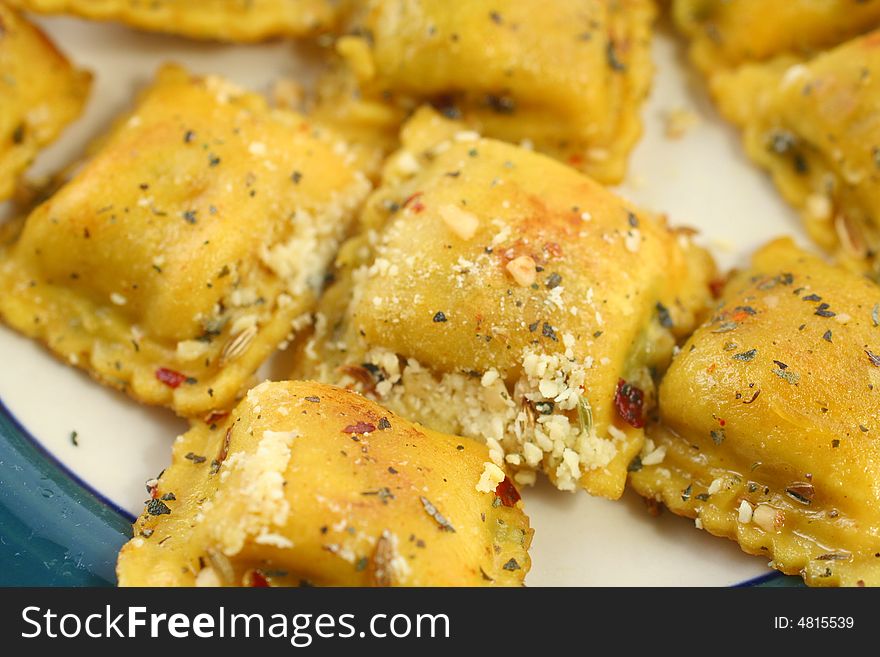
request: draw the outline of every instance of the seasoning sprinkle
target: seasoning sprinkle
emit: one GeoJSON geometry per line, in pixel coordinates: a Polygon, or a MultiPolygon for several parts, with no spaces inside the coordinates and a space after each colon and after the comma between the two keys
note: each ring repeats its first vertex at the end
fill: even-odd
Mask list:
{"type": "Polygon", "coordinates": [[[502,566],[504,570],[511,571],[519,570],[521,568],[515,558],[511,558],[502,566]]]}
{"type": "Polygon", "coordinates": [[[814,314],[818,316],[828,318],[836,316],[835,312],[829,310],[829,304],[822,302],[817,308],[814,314]]]}
{"type": "Polygon", "coordinates": [[[823,335],[823,339],[831,344],[832,340],[832,332],[831,330],[827,330],[823,335]]]}
{"type": "Polygon", "coordinates": [[[658,301],[656,304],[656,308],[658,316],[658,320],[661,326],[668,329],[672,329],[675,326],[667,307],[658,301]]]}
{"type": "Polygon", "coordinates": [[[170,509],[161,499],[151,499],[146,508],[147,513],[153,516],[165,515],[166,514],[172,514],[170,509]]]}
{"type": "Polygon", "coordinates": [[[723,428],[719,429],[710,431],[710,435],[714,444],[717,445],[721,445],[724,441],[726,437],[725,432],[723,428]]]}
{"type": "Polygon", "coordinates": [[[446,316],[444,312],[438,311],[433,317],[433,323],[444,323],[448,321],[446,316]]]}
{"type": "Polygon", "coordinates": [[[320,403],[320,397],[316,396],[308,396],[304,397],[304,399],[309,402],[314,403],[320,403]]]}
{"type": "Polygon", "coordinates": [[[426,513],[437,523],[442,531],[446,531],[454,533],[456,531],[450,523],[426,497],[420,496],[420,500],[426,513]]]}
{"type": "Polygon", "coordinates": [[[74,430],[70,434],[70,442],[71,442],[73,446],[77,447],[79,446],[78,437],[78,432],[74,430]]]}
{"type": "Polygon", "coordinates": [[[386,430],[391,429],[391,424],[387,417],[381,417],[377,425],[379,430],[386,430]]]}
{"type": "Polygon", "coordinates": [[[750,362],[756,357],[758,349],[754,348],[747,351],[733,355],[732,359],[743,362],[750,362]]]}
{"type": "Polygon", "coordinates": [[[781,369],[773,369],[772,372],[776,375],[783,379],[787,382],[792,385],[796,385],[799,381],[800,375],[795,372],[790,371],[781,369]]]}
{"type": "Polygon", "coordinates": [[[192,461],[195,464],[199,464],[203,463],[208,459],[204,456],[198,455],[192,452],[190,452],[185,455],[185,459],[192,461]]]}
{"type": "Polygon", "coordinates": [[[865,351],[871,363],[876,367],[880,367],[880,356],[867,349],[865,351]]]}

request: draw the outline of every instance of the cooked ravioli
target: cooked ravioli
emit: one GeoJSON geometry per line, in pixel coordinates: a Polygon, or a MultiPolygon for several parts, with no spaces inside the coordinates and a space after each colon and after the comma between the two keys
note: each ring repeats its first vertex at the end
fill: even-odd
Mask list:
{"type": "Polygon", "coordinates": [[[649,432],[657,458],[633,465],[631,479],[637,492],[665,503],[675,513],[694,518],[706,531],[738,541],[744,551],[770,559],[772,566],[788,574],[801,574],[810,585],[880,585],[880,287],[859,276],[827,264],[783,239],[765,246],[754,257],[751,267],[730,280],[717,313],[695,333],[674,361],[660,387],[661,426],[649,432]]]}
{"type": "Polygon", "coordinates": [[[292,112],[267,109],[264,99],[214,77],[194,78],[178,67],[165,67],[128,116],[124,117],[72,180],[31,213],[16,244],[0,260],[0,316],[12,327],[47,344],[56,355],[146,403],[167,405],[186,416],[229,407],[257,367],[293,331],[292,321],[310,310],[338,243],[370,186],[362,175],[348,166],[345,145],[292,112]]]}
{"type": "Polygon", "coordinates": [[[521,585],[531,563],[527,551],[533,534],[516,490],[502,470],[490,463],[486,447],[473,441],[438,433],[406,421],[356,393],[317,383],[265,383],[250,391],[228,418],[212,427],[200,424],[176,440],[172,464],[150,487],[152,497],[134,527],[134,537],[120,552],[117,571],[121,586],[282,586],[286,585],[445,586],[521,585]]]}
{"type": "Polygon", "coordinates": [[[752,61],[762,61],[785,53],[809,55],[880,26],[880,0],[673,0],[673,11],[677,26],[691,40],[690,55],[695,64],[706,73],[752,61]]]}
{"type": "Polygon", "coordinates": [[[770,172],[784,197],[799,210],[811,237],[824,249],[852,267],[868,271],[876,278],[880,278],[880,117],[876,110],[880,97],[880,31],[845,44],[806,63],[786,57],[765,65],[746,66],[734,73],[715,76],[713,91],[725,116],[743,128],[747,152],[757,163],[770,172]]]}
{"type": "Polygon", "coordinates": [[[351,0],[6,0],[10,4],[24,9],[50,14],[67,13],[95,20],[116,21],[141,29],[182,35],[193,38],[240,42],[252,42],[280,36],[302,36],[329,30],[335,26],[351,0]]]}
{"type": "Polygon", "coordinates": [[[546,157],[472,133],[426,109],[418,113],[403,133],[404,148],[389,161],[381,188],[369,200],[362,216],[361,235],[342,247],[337,278],[320,304],[315,335],[303,348],[295,375],[348,385],[408,418],[444,432],[485,439],[496,464],[512,466],[518,483],[531,484],[542,469],[561,490],[581,488],[613,499],[622,493],[628,463],[642,450],[644,419],[653,404],[653,374],[665,367],[678,337],[688,334],[707,301],[712,264],[707,254],[691,243],[688,231],[669,229],[663,220],[632,207],[585,176],[546,157]]]}
{"type": "Polygon", "coordinates": [[[444,0],[368,0],[350,30],[352,34],[338,40],[337,49],[346,62],[348,75],[337,73],[325,80],[317,112],[380,150],[394,145],[399,124],[419,103],[430,102],[488,136],[517,143],[528,142],[538,149],[585,171],[603,182],[619,182],[624,174],[628,155],[641,134],[640,107],[650,85],[652,70],[649,50],[653,5],[646,0],[477,0],[455,3],[444,0]]]}
{"type": "Polygon", "coordinates": [[[55,140],[67,124],[79,116],[87,97],[91,81],[90,73],[76,70],[42,32],[0,1],[0,100],[0,202],[11,197],[18,179],[42,147],[55,140]]]}

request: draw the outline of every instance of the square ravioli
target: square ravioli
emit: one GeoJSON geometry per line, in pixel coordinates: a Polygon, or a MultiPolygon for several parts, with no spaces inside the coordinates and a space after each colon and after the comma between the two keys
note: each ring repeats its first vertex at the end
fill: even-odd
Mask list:
{"type": "Polygon", "coordinates": [[[337,24],[343,9],[354,0],[6,0],[9,4],[27,10],[50,14],[67,13],[94,20],[113,20],[141,29],[181,35],[193,38],[240,42],[258,41],[281,36],[302,36],[329,30],[337,24]]]}
{"type": "Polygon", "coordinates": [[[607,183],[619,182],[623,178],[628,155],[641,134],[640,107],[648,91],[653,70],[650,55],[651,24],[654,17],[653,4],[646,0],[476,0],[454,4],[443,0],[368,0],[337,47],[350,75],[336,73],[325,80],[317,112],[381,149],[394,144],[400,123],[419,103],[428,102],[490,137],[518,143],[525,142],[607,183]]]}
{"type": "Polygon", "coordinates": [[[734,73],[717,75],[711,85],[723,115],[743,128],[746,150],[751,158],[770,173],[783,196],[800,211],[810,236],[824,249],[845,263],[880,279],[880,127],[877,108],[880,97],[880,35],[880,31],[854,40],[805,62],[790,58],[782,58],[764,65],[745,66],[734,73]]]}
{"type": "Polygon", "coordinates": [[[880,585],[880,288],[864,278],[828,264],[784,239],[768,244],[755,255],[750,268],[731,279],[715,317],[698,329],[672,364],[660,387],[661,425],[648,432],[657,458],[632,468],[631,483],[640,494],[663,502],[675,513],[697,519],[697,525],[714,534],[738,541],[744,551],[771,559],[772,566],[788,574],[801,574],[809,585],[880,585]]]}
{"type": "Polygon", "coordinates": [[[580,173],[546,157],[503,142],[483,138],[423,109],[403,131],[404,148],[387,163],[383,183],[362,212],[362,234],[342,247],[336,279],[319,306],[314,336],[302,345],[295,377],[315,378],[352,387],[408,418],[437,430],[486,440],[496,464],[512,466],[517,482],[528,485],[542,469],[561,490],[583,489],[614,499],[622,493],[628,464],[642,448],[644,419],[653,404],[653,376],[666,366],[678,338],[687,335],[707,304],[713,267],[710,256],[690,242],[689,231],[670,229],[662,219],[636,209],[580,173]]]}
{"type": "Polygon", "coordinates": [[[691,60],[702,70],[708,73],[753,61],[762,61],[785,53],[808,55],[839,43],[880,26],[880,0],[673,0],[673,11],[676,25],[691,41],[690,50],[691,60]]]}
{"type": "Polygon", "coordinates": [[[516,489],[501,469],[488,462],[487,447],[469,440],[437,433],[403,420],[356,393],[316,383],[265,383],[250,391],[228,418],[212,427],[200,423],[175,442],[172,465],[148,485],[152,497],[134,527],[134,537],[120,552],[117,570],[120,586],[520,586],[530,566],[528,550],[533,535],[516,489]]]}
{"type": "Polygon", "coordinates": [[[123,118],[72,180],[31,213],[17,242],[0,261],[0,317],[15,329],[44,342],[56,355],[144,402],[169,406],[182,415],[194,415],[229,407],[254,371],[291,332],[293,320],[310,310],[338,244],[370,186],[362,174],[348,166],[345,145],[292,112],[268,109],[263,98],[214,77],[194,78],[178,67],[165,67],[129,116],[123,118]]]}
{"type": "Polygon", "coordinates": [[[91,83],[91,74],[76,70],[37,27],[36,27],[0,1],[0,96],[3,100],[0,110],[0,202],[12,196],[19,177],[33,160],[41,148],[54,141],[65,127],[79,116],[86,101],[91,83]]]}

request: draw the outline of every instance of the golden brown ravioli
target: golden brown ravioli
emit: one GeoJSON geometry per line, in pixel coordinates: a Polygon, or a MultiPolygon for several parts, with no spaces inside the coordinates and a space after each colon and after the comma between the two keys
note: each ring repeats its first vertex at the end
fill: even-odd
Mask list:
{"type": "Polygon", "coordinates": [[[627,157],[641,134],[640,108],[650,85],[652,66],[649,53],[653,3],[643,0],[472,0],[463,3],[440,0],[368,0],[347,35],[339,40],[336,48],[346,62],[346,73],[332,75],[324,82],[317,112],[350,134],[375,145],[381,151],[394,146],[399,125],[417,105],[428,101],[488,136],[516,143],[525,142],[607,183],[620,182],[625,172],[627,157]]]}
{"type": "Polygon", "coordinates": [[[315,338],[303,346],[295,376],[335,382],[358,390],[406,417],[441,431],[487,440],[494,461],[513,467],[518,483],[533,483],[536,470],[543,470],[561,490],[583,489],[614,499],[622,493],[628,463],[642,449],[644,419],[653,403],[653,375],[667,365],[677,338],[689,334],[706,302],[713,268],[709,255],[691,243],[688,231],[670,229],[662,219],[637,210],[580,173],[541,155],[478,135],[425,109],[417,114],[403,132],[404,147],[387,164],[381,188],[371,197],[362,216],[361,234],[343,247],[336,281],[320,303],[315,338]]]}
{"type": "Polygon", "coordinates": [[[66,125],[78,117],[86,101],[91,81],[90,73],[74,69],[70,63],[54,46],[42,32],[4,4],[0,3],[0,104],[0,202],[12,196],[17,180],[42,148],[56,139],[66,125]]]}
{"type": "Polygon", "coordinates": [[[117,21],[140,29],[181,35],[193,38],[240,42],[258,41],[281,36],[304,36],[328,30],[335,26],[352,0],[7,0],[8,4],[24,9],[49,14],[68,13],[92,20],[117,21]]]}
{"type": "Polygon", "coordinates": [[[0,317],[15,329],[44,342],[56,355],[146,403],[166,405],[186,416],[229,407],[257,367],[293,331],[292,321],[310,310],[337,245],[369,187],[363,175],[348,166],[345,145],[292,112],[268,109],[263,99],[215,77],[194,78],[178,67],[165,67],[131,113],[123,119],[71,181],[30,214],[18,242],[0,262],[0,317]]]}
{"type": "Polygon", "coordinates": [[[231,415],[214,427],[199,424],[175,442],[172,465],[151,485],[152,497],[134,527],[134,538],[121,549],[117,570],[121,586],[266,585],[451,586],[520,585],[531,564],[527,551],[533,534],[516,490],[500,469],[488,462],[488,451],[483,445],[416,426],[353,392],[315,383],[265,383],[250,391],[231,415]]]}
{"type": "Polygon", "coordinates": [[[810,235],[821,247],[852,267],[870,272],[876,278],[880,278],[880,135],[880,115],[876,112],[880,98],[880,32],[874,32],[805,62],[784,57],[766,65],[745,66],[733,73],[716,76],[711,87],[725,116],[743,128],[747,153],[761,166],[770,172],[784,197],[800,211],[810,235]]]}
{"type": "Polygon", "coordinates": [[[805,55],[812,54],[880,26],[880,0],[673,0],[673,12],[677,26],[691,41],[690,52],[692,60],[703,72],[710,72],[752,61],[762,61],[785,53],[805,55]]]}
{"type": "Polygon", "coordinates": [[[663,502],[675,513],[697,519],[698,525],[714,534],[737,540],[744,551],[770,559],[772,566],[788,574],[801,574],[809,585],[880,585],[880,288],[862,277],[829,265],[782,238],[757,252],[750,268],[731,279],[716,315],[692,336],[670,368],[659,389],[662,426],[648,432],[658,457],[632,465],[631,483],[640,494],[663,502]]]}

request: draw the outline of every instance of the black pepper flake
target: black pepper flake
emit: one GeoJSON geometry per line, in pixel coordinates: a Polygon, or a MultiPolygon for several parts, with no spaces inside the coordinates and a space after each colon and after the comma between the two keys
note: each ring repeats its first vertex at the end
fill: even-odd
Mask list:
{"type": "Polygon", "coordinates": [[[184,134],[184,143],[191,143],[195,138],[195,132],[192,130],[187,130],[184,134]]]}
{"type": "Polygon", "coordinates": [[[814,293],[801,298],[803,299],[801,300],[808,301],[818,302],[822,300],[822,297],[814,293]]]}
{"type": "Polygon", "coordinates": [[[395,496],[391,490],[387,487],[383,487],[373,491],[365,491],[361,493],[364,496],[377,496],[383,504],[387,505],[389,500],[394,500],[395,496]]]}
{"type": "Polygon", "coordinates": [[[217,156],[213,154],[209,154],[209,166],[211,167],[215,167],[220,164],[221,160],[220,157],[217,156]]]}
{"type": "Polygon", "coordinates": [[[440,530],[455,533],[455,529],[450,523],[426,497],[420,496],[420,500],[426,513],[438,524],[440,530]]]}
{"type": "Polygon", "coordinates": [[[391,466],[390,465],[387,469],[387,470],[390,474],[394,475],[398,474],[398,470],[391,466]]]}
{"type": "Polygon", "coordinates": [[[182,216],[186,222],[190,224],[194,224],[197,222],[196,215],[196,211],[189,210],[184,212],[182,216]]]}
{"type": "Polygon", "coordinates": [[[174,493],[170,492],[163,495],[159,498],[163,501],[176,501],[176,497],[174,493]]]}
{"type": "Polygon", "coordinates": [[[537,321],[536,321],[528,325],[528,327],[530,332],[535,332],[539,326],[539,322],[537,321]]]}
{"type": "Polygon", "coordinates": [[[558,273],[554,272],[546,279],[545,285],[549,289],[553,289],[559,286],[562,281],[562,277],[558,273]]]}
{"type": "Polygon", "coordinates": [[[781,361],[775,360],[772,361],[778,366],[780,370],[784,370],[788,369],[788,365],[781,361]]]}
{"type": "Polygon", "coordinates": [[[869,431],[868,427],[865,426],[860,424],[859,427],[860,431],[864,433],[866,433],[869,431]]]}
{"type": "Polygon", "coordinates": [[[362,557],[356,562],[355,566],[355,570],[358,572],[365,570],[367,566],[369,561],[367,557],[362,557]]]}
{"type": "Polygon", "coordinates": [[[619,59],[615,43],[610,39],[606,48],[606,57],[608,65],[614,72],[622,72],[626,71],[626,65],[619,59]]]}
{"type": "Polygon", "coordinates": [[[695,496],[695,500],[696,499],[700,501],[708,501],[709,497],[710,497],[708,493],[700,493],[695,496]]]}
{"type": "Polygon", "coordinates": [[[690,500],[692,491],[692,484],[689,484],[686,489],[681,492],[681,497],[682,501],[686,502],[690,500]]]}
{"type": "Polygon", "coordinates": [[[320,403],[320,397],[316,396],[307,396],[303,399],[312,403],[320,403]]]}
{"type": "Polygon", "coordinates": [[[724,441],[726,437],[725,432],[723,428],[719,429],[710,431],[710,435],[712,440],[715,445],[721,445],[724,441]]]}
{"type": "Polygon", "coordinates": [[[633,228],[639,228],[639,220],[636,214],[630,211],[627,212],[627,217],[629,225],[633,228]]]}
{"type": "Polygon", "coordinates": [[[832,448],[838,448],[840,444],[840,440],[838,439],[833,439],[831,442],[832,448]]]}
{"type": "Polygon", "coordinates": [[[303,174],[299,171],[294,171],[291,176],[291,179],[294,184],[299,184],[302,179],[303,174]]]}
{"type": "Polygon", "coordinates": [[[821,303],[817,308],[814,314],[818,316],[828,318],[836,316],[835,312],[828,310],[829,306],[830,307],[828,303],[821,303]]]}
{"type": "Polygon", "coordinates": [[[495,11],[491,11],[489,14],[490,19],[496,24],[500,25],[503,21],[502,17],[499,12],[495,11]]]}
{"type": "Polygon", "coordinates": [[[750,362],[756,357],[758,349],[754,348],[747,351],[736,354],[732,356],[732,359],[743,362],[750,362]]]}
{"type": "Polygon", "coordinates": [[[542,336],[549,338],[554,341],[558,341],[558,338],[552,326],[544,321],[542,328],[542,336]]]}
{"type": "Polygon", "coordinates": [[[872,364],[876,367],[880,367],[880,356],[867,349],[866,348],[865,352],[869,359],[872,364]]]}
{"type": "Polygon", "coordinates": [[[667,307],[658,301],[656,304],[656,309],[660,325],[665,328],[671,329],[675,326],[667,307]]]}
{"type": "Polygon", "coordinates": [[[199,464],[203,463],[207,460],[205,456],[198,455],[192,452],[190,452],[185,455],[186,459],[191,461],[195,464],[199,464]]]}
{"type": "Polygon", "coordinates": [[[153,516],[157,516],[171,513],[170,509],[164,502],[159,499],[151,499],[146,508],[147,513],[153,516]]]}
{"type": "Polygon", "coordinates": [[[627,468],[628,472],[637,472],[641,470],[643,466],[640,456],[636,455],[629,464],[627,468]]]}
{"type": "Polygon", "coordinates": [[[23,143],[25,135],[25,126],[22,122],[14,130],[12,134],[12,140],[15,145],[19,145],[23,143]]]}
{"type": "Polygon", "coordinates": [[[433,323],[443,323],[448,321],[446,316],[444,312],[438,311],[433,317],[433,323]]]}
{"type": "Polygon", "coordinates": [[[381,417],[376,427],[380,430],[386,430],[391,429],[391,424],[387,417],[381,417]]]}
{"type": "Polygon", "coordinates": [[[832,332],[831,330],[827,330],[823,335],[823,339],[831,344],[832,340],[832,332]]]}
{"type": "Polygon", "coordinates": [[[515,558],[511,558],[502,566],[504,570],[513,571],[521,569],[521,567],[518,563],[515,558]]]}
{"type": "Polygon", "coordinates": [[[70,442],[71,442],[73,446],[77,447],[79,446],[78,437],[78,432],[74,430],[70,434],[70,442]]]}

